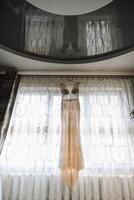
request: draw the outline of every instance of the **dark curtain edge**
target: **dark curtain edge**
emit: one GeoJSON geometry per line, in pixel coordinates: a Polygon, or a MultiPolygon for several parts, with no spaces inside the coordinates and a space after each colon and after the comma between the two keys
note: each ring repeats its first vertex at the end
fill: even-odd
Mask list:
{"type": "Polygon", "coordinates": [[[12,88],[10,96],[6,110],[3,123],[0,131],[1,141],[0,154],[3,148],[7,133],[7,132],[10,122],[12,114],[12,113],[14,106],[16,98],[19,85],[20,79],[21,76],[17,74],[16,75],[14,82],[14,85],[13,83],[12,88]],[[9,115],[7,117],[7,122],[5,122],[6,120],[5,121],[7,113],[9,113],[9,115]]]}
{"type": "Polygon", "coordinates": [[[131,85],[131,90],[133,102],[133,109],[130,114],[131,118],[134,118],[134,78],[132,78],[130,79],[131,85]]]}

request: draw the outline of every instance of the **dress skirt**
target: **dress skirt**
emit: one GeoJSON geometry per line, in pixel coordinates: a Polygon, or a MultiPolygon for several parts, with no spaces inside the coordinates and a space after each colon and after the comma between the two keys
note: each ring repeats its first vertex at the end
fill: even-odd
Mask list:
{"type": "Polygon", "coordinates": [[[61,112],[61,130],[62,134],[61,139],[61,154],[60,161],[61,177],[62,181],[69,186],[70,186],[76,183],[78,179],[79,173],[80,170],[84,167],[83,164],[83,158],[81,149],[80,136],[80,108],[79,101],[78,99],[66,100],[63,99],[62,101],[61,112]]]}

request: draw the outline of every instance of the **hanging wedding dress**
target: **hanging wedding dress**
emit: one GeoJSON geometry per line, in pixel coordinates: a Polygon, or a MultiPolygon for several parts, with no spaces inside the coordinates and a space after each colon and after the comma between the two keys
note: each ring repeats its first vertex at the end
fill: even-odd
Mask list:
{"type": "Polygon", "coordinates": [[[65,85],[66,84],[61,84],[62,99],[61,110],[61,132],[62,136],[61,141],[61,159],[60,163],[61,175],[62,181],[69,186],[70,186],[76,183],[78,179],[79,172],[83,167],[83,159],[81,150],[80,135],[80,114],[79,93],[79,83],[76,83],[73,89],[67,89],[65,85]]]}

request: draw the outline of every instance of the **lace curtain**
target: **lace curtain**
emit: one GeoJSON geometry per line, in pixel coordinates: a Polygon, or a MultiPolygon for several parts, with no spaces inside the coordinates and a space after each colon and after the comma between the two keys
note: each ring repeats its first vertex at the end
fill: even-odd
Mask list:
{"type": "Polygon", "coordinates": [[[120,48],[122,47],[122,39],[121,31],[119,26],[118,17],[115,8],[108,10],[105,14],[101,12],[92,14],[79,16],[75,18],[71,18],[67,20],[64,16],[57,16],[49,15],[43,11],[30,7],[24,11],[25,20],[25,28],[24,26],[25,34],[25,42],[24,49],[29,52],[41,55],[57,56],[61,57],[66,56],[89,56],[106,53],[120,48]],[[69,50],[66,52],[67,48],[69,50]],[[71,50],[76,49],[73,51],[71,50]]]}
{"type": "Polygon", "coordinates": [[[1,170],[2,200],[63,200],[79,200],[134,200],[134,125],[130,118],[129,114],[133,107],[133,100],[131,90],[131,81],[124,79],[74,79],[70,80],[57,78],[51,79],[40,77],[22,77],[19,87],[13,112],[6,139],[1,156],[1,170]],[[79,178],[75,185],[69,187],[62,183],[60,175],[60,160],[61,130],[61,89],[58,85],[64,80],[68,86],[79,80],[80,84],[79,89],[80,113],[80,133],[82,150],[84,162],[84,167],[79,173],[79,178]]]}
{"type": "Polygon", "coordinates": [[[128,175],[134,173],[134,157],[133,153],[134,149],[134,133],[133,135],[134,127],[133,123],[130,119],[130,113],[133,103],[133,99],[131,95],[131,86],[128,80],[114,80],[93,80],[90,82],[90,86],[85,87],[81,87],[80,93],[81,107],[81,116],[85,116],[81,118],[81,133],[85,158],[85,168],[89,169],[90,173],[97,175],[99,174],[116,175],[128,175]]]}
{"type": "Polygon", "coordinates": [[[64,22],[64,18],[60,16],[50,16],[44,13],[45,12],[38,9],[34,9],[30,8],[25,11],[25,49],[26,51],[42,55],[57,55],[59,50],[61,50],[63,43],[63,33],[64,25],[63,27],[64,22]]]}
{"type": "Polygon", "coordinates": [[[87,51],[87,55],[93,55],[106,53],[114,50],[120,48],[121,44],[121,38],[120,40],[121,35],[117,26],[113,22],[113,21],[109,19],[110,20],[94,20],[87,22],[86,27],[86,31],[87,51]]]}

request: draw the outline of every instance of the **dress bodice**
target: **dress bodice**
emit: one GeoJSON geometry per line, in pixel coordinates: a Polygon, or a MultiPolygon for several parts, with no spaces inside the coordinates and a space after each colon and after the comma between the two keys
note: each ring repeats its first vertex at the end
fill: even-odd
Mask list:
{"type": "Polygon", "coordinates": [[[62,94],[62,99],[65,100],[77,100],[79,97],[79,88],[67,88],[69,89],[65,88],[62,88],[61,92],[62,94]]]}

